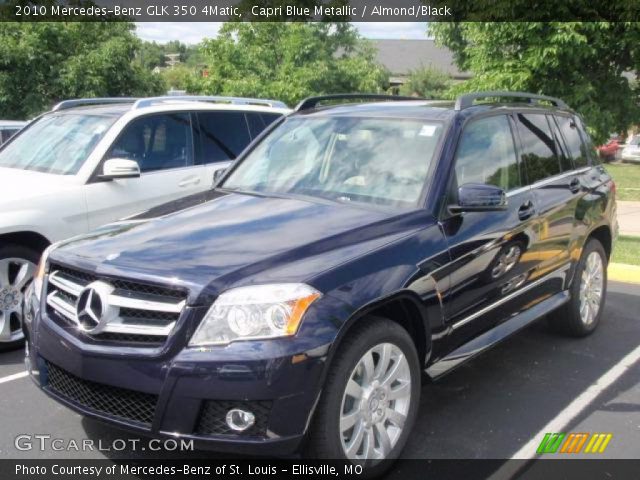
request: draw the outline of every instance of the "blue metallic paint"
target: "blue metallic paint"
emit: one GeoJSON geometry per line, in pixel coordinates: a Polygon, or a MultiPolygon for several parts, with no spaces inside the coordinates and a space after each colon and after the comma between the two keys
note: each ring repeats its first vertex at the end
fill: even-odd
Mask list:
{"type": "MultiPolygon", "coordinates": [[[[175,434],[198,439],[217,449],[263,448],[267,453],[286,453],[295,449],[303,436],[333,355],[351,326],[392,305],[399,310],[422,350],[425,367],[434,366],[457,348],[465,358],[497,341],[497,335],[489,332],[496,327],[511,335],[513,326],[500,326],[516,317],[515,326],[528,323],[532,314],[522,313],[567,289],[570,276],[550,276],[548,281],[535,283],[559,265],[574,266],[588,235],[601,225],[615,233],[615,209],[609,176],[597,166],[581,174],[582,189],[573,197],[562,221],[545,227],[546,217],[537,214],[521,223],[516,208],[529,199],[540,205],[539,194],[528,189],[508,199],[510,207],[503,212],[449,214],[446,208],[452,161],[462,126],[472,117],[505,112],[505,107],[478,106],[455,113],[446,109],[387,105],[381,107],[351,106],[303,113],[299,115],[340,115],[421,116],[447,121],[446,134],[433,169],[423,205],[411,211],[389,211],[306,198],[283,198],[219,191],[183,199],[170,208],[164,207],[64,244],[53,252],[50,260],[103,275],[184,287],[189,290],[188,307],[162,348],[108,347],[83,343],[71,327],[65,329],[40,312],[32,298],[29,305],[36,320],[25,326],[31,352],[45,374],[42,357],[85,379],[160,395],[152,430],[154,434],[175,434]],[[185,346],[210,305],[222,291],[236,286],[274,282],[305,282],[323,292],[323,298],[310,307],[295,337],[264,341],[236,342],[228,346],[200,349],[185,346]],[[267,438],[232,436],[199,438],[192,433],[201,402],[206,399],[274,400],[267,438]],[[516,266],[503,276],[491,278],[490,271],[501,254],[515,244],[522,250],[516,266]],[[509,288],[516,289],[534,283],[527,292],[483,314],[509,288]],[[571,239],[545,243],[540,233],[564,228],[568,221],[571,239]],[[464,323],[465,317],[477,315],[477,321],[464,323]]],[[[93,415],[77,405],[70,405],[85,414],[93,415]]],[[[46,377],[40,377],[42,387],[46,390],[46,377]]],[[[123,427],[133,427],[109,419],[123,427]]]]}

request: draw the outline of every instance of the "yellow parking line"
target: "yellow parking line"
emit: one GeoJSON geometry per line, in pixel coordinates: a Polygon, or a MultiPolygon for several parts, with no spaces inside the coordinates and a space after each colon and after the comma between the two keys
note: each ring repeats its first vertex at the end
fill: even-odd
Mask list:
{"type": "Polygon", "coordinates": [[[640,266],[631,265],[615,263],[611,263],[608,267],[608,276],[609,280],[618,281],[628,283],[640,284],[640,266]]]}

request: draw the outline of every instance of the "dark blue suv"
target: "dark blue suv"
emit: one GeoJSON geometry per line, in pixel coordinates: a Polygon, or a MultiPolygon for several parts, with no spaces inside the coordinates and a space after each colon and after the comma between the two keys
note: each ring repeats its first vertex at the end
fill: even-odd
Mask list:
{"type": "Polygon", "coordinates": [[[615,234],[615,185],[597,159],[581,119],[559,99],[524,93],[488,92],[463,95],[454,103],[361,96],[327,96],[305,100],[293,114],[277,122],[249,147],[212,190],[49,248],[40,264],[26,310],[27,364],[39,387],[54,399],[83,414],[143,433],[188,437],[218,450],[279,455],[303,449],[308,455],[363,463],[373,470],[399,455],[410,433],[420,401],[422,373],[435,379],[546,314],[552,327],[578,337],[596,329],[604,308],[608,263],[615,234]]]}

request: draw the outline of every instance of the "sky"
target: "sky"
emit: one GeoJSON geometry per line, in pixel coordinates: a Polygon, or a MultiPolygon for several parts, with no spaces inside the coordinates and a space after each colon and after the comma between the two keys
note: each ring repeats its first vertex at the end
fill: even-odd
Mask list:
{"type": "MultiPolygon", "coordinates": [[[[214,37],[222,23],[218,22],[205,23],[187,22],[136,22],[138,36],[144,40],[165,43],[172,40],[178,40],[184,43],[191,44],[199,43],[205,37],[214,37]]],[[[355,26],[365,38],[378,39],[426,39],[426,22],[355,22],[355,26]]]]}

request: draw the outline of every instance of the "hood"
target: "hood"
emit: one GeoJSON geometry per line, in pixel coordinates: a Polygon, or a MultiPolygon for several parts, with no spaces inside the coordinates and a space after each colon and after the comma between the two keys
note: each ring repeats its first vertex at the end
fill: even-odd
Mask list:
{"type": "MultiPolygon", "coordinates": [[[[168,281],[188,287],[193,294],[208,285],[215,290],[229,287],[238,282],[259,281],[264,272],[278,270],[286,264],[346,247],[352,257],[360,253],[355,246],[360,244],[371,250],[373,243],[387,243],[390,237],[415,228],[418,223],[424,228],[424,216],[419,222],[409,213],[399,214],[342,204],[232,193],[221,196],[201,205],[163,217],[146,220],[124,222],[106,227],[87,236],[67,242],[53,252],[51,259],[106,275],[164,283],[168,281]]],[[[275,279],[266,275],[270,281],[304,281],[304,278],[275,279]]],[[[307,277],[316,272],[306,272],[307,277]]]]}
{"type": "Polygon", "coordinates": [[[20,202],[27,199],[42,195],[51,194],[65,189],[75,180],[74,176],[57,175],[21,169],[0,167],[0,201],[4,204],[8,202],[20,202]]]}

